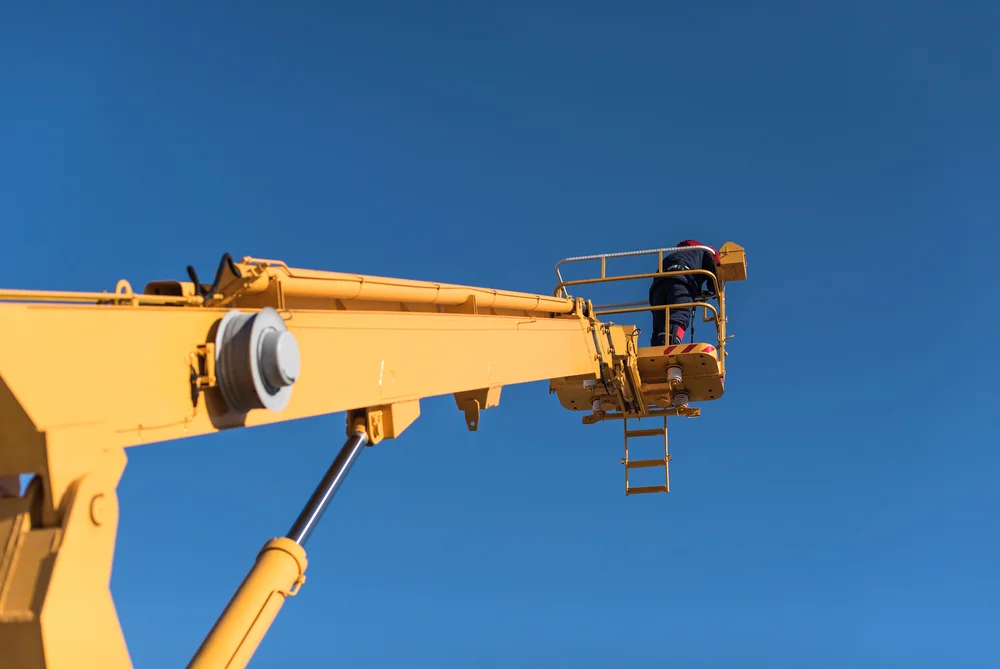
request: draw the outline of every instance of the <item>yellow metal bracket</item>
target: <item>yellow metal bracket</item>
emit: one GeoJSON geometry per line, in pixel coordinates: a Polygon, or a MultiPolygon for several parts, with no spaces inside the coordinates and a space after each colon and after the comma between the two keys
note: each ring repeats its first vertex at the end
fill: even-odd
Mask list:
{"type": "Polygon", "coordinates": [[[467,426],[470,431],[476,431],[480,423],[480,411],[498,406],[502,387],[497,386],[489,388],[456,393],[454,395],[458,408],[464,412],[467,426]]]}
{"type": "Polygon", "coordinates": [[[601,348],[602,375],[604,384],[610,389],[613,400],[622,414],[632,417],[638,417],[647,415],[646,403],[643,396],[642,384],[637,365],[637,347],[635,341],[638,331],[634,326],[622,326],[602,324],[598,326],[603,337],[596,337],[596,341],[607,345],[601,348]]]}
{"type": "MultiPolygon", "coordinates": [[[[690,407],[683,410],[673,407],[661,409],[651,409],[642,418],[681,416],[692,418],[698,417],[702,414],[700,408],[690,407]]],[[[629,418],[620,413],[606,412],[594,412],[586,414],[581,417],[581,422],[588,425],[595,424],[605,421],[618,420],[622,420],[629,418]]]]}
{"type": "Polygon", "coordinates": [[[351,411],[348,416],[347,425],[347,435],[357,431],[362,431],[368,436],[368,445],[375,445],[383,440],[396,438],[420,416],[419,400],[413,400],[351,411]]]}
{"type": "Polygon", "coordinates": [[[190,354],[193,384],[196,390],[215,387],[217,382],[215,366],[215,345],[213,341],[199,346],[190,354]]]}
{"type": "Polygon", "coordinates": [[[278,589],[277,592],[283,596],[288,597],[293,597],[297,595],[302,588],[306,580],[305,574],[301,574],[293,583],[292,588],[285,590],[278,589]]]}
{"type": "Polygon", "coordinates": [[[720,259],[719,268],[719,276],[725,281],[744,281],[747,277],[747,265],[745,249],[741,246],[732,242],[726,242],[719,250],[720,259]]]}

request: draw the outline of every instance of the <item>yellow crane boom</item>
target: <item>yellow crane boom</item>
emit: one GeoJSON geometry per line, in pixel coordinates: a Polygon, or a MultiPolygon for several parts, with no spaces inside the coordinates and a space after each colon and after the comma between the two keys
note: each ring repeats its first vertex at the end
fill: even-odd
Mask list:
{"type": "MultiPolygon", "coordinates": [[[[745,279],[744,249],[730,242],[721,249],[716,301],[667,306],[703,308],[704,319],[715,323],[717,342],[650,349],[639,348],[635,326],[603,323],[598,316],[650,309],[649,305],[604,310],[567,293],[566,288],[682,272],[613,276],[605,271],[611,254],[567,261],[601,259],[600,277],[564,282],[549,296],[427,282],[290,268],[284,262],[224,256],[211,285],[202,284],[190,267],[190,281],[155,281],[138,294],[123,280],[112,294],[0,290],[0,478],[33,475],[24,494],[0,498],[0,668],[113,669],[132,667],[109,588],[118,518],[116,487],[124,469],[127,447],[335,412],[347,412],[347,441],[286,535],[266,542],[245,580],[188,666],[201,669],[245,667],[285,600],[302,586],[306,564],[304,544],[356,458],[366,446],[397,437],[419,416],[421,398],[453,394],[470,430],[478,429],[481,411],[498,404],[502,386],[546,380],[564,408],[585,412],[584,423],[613,419],[625,420],[626,493],[668,491],[670,486],[628,487],[629,469],[667,465],[665,417],[699,413],[690,403],[721,397],[725,370],[725,281],[745,279]],[[663,435],[663,459],[628,461],[628,438],[663,435]],[[628,431],[628,419],[663,416],[663,431],[628,431]]],[[[669,249],[653,249],[659,264],[669,249]]]]}

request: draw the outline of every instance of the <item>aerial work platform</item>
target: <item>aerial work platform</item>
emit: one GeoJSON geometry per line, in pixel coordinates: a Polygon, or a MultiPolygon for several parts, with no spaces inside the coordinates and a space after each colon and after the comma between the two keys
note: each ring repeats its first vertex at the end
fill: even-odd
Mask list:
{"type": "Polygon", "coordinates": [[[469,430],[480,430],[484,411],[497,406],[504,385],[546,381],[562,407],[581,413],[583,424],[622,420],[626,493],[669,492],[667,418],[701,414],[695,404],[720,399],[725,389],[727,344],[725,282],[746,279],[744,249],[730,242],[722,246],[714,299],[655,308],[643,302],[600,304],[571,292],[599,285],[643,281],[687,272],[608,273],[608,263],[616,258],[646,256],[660,271],[667,249],[568,258],[558,263],[556,291],[551,295],[288,267],[283,261],[223,256],[209,285],[189,266],[189,280],[149,281],[140,293],[123,279],[112,292],[0,291],[0,479],[0,669],[126,669],[132,665],[109,587],[118,523],[117,485],[127,463],[127,448],[343,411],[347,439],[285,535],[266,541],[246,577],[191,660],[189,669],[244,668],[284,603],[304,586],[307,561],[304,546],[345,477],[364,449],[398,437],[419,417],[421,399],[452,394],[469,430]],[[639,347],[639,328],[606,319],[680,308],[697,308],[711,340],[659,347],[639,347]],[[598,276],[564,281],[562,266],[599,261],[598,276]],[[629,472],[662,469],[663,483],[630,485],[629,472]],[[4,485],[23,475],[31,480],[23,494],[3,494],[4,485]],[[638,439],[656,441],[656,457],[634,457],[638,439]],[[656,429],[632,428],[639,419],[655,419],[656,429]]]}
{"type": "MultiPolygon", "coordinates": [[[[725,390],[725,361],[727,343],[725,289],[727,281],[746,280],[745,250],[732,242],[721,247],[717,274],[698,269],[661,272],[664,257],[679,248],[668,248],[567,258],[556,264],[557,285],[554,294],[565,296],[569,287],[575,288],[642,281],[644,289],[655,277],[706,274],[712,288],[710,299],[653,307],[643,300],[591,306],[594,316],[629,315],[656,310],[666,311],[665,321],[669,322],[671,309],[692,309],[696,317],[700,309],[702,323],[711,325],[709,336],[713,343],[693,341],[695,328],[690,329],[692,341],[675,345],[639,347],[640,330],[633,325],[617,326],[609,321],[600,327],[600,334],[608,336],[613,351],[628,361],[624,368],[629,383],[621,389],[610,386],[603,379],[596,380],[579,377],[566,377],[550,380],[550,392],[556,394],[565,409],[584,412],[583,423],[592,424],[607,420],[623,420],[624,437],[625,493],[630,494],[669,492],[669,464],[671,457],[667,449],[667,417],[672,416],[697,417],[701,410],[690,405],[722,398],[725,390]],[[629,438],[663,437],[663,457],[652,460],[629,461],[629,438]],[[616,274],[608,272],[609,260],[642,257],[656,261],[656,270],[644,273],[616,274]],[[631,487],[628,478],[629,469],[655,467],[664,469],[664,485],[631,487]],[[568,263],[599,262],[600,274],[581,279],[564,280],[561,269],[568,263]],[[629,430],[628,421],[662,416],[662,428],[651,430],[629,430]]],[[[711,251],[708,247],[686,247],[706,250],[711,251]]]]}

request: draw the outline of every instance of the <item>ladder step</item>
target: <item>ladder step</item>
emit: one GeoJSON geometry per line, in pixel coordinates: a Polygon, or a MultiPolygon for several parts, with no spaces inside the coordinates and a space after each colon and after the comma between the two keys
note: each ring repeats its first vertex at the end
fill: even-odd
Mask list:
{"type": "Polygon", "coordinates": [[[638,468],[659,467],[666,467],[668,459],[649,459],[645,460],[640,460],[630,461],[625,464],[628,469],[638,468]]]}
{"type": "Polygon", "coordinates": [[[633,437],[663,436],[666,432],[663,428],[659,429],[652,429],[638,430],[626,431],[625,434],[626,438],[633,437]]]}
{"type": "Polygon", "coordinates": [[[664,485],[665,486],[647,486],[631,487],[626,489],[626,494],[641,494],[652,493],[669,492],[669,487],[664,485]]]}

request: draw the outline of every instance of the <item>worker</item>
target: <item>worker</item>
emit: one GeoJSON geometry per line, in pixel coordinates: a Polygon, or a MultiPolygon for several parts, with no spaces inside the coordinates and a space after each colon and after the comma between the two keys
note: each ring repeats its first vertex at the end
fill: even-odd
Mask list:
{"type": "MultiPolygon", "coordinates": [[[[697,273],[671,276],[658,276],[653,279],[649,292],[649,302],[652,307],[687,303],[704,300],[715,294],[715,283],[706,275],[697,273]]],[[[703,269],[716,274],[719,256],[715,248],[690,239],[676,244],[679,249],[663,257],[661,271],[666,272],[703,269]],[[685,248],[707,246],[712,252],[699,248],[685,248]]],[[[692,319],[694,307],[669,310],[669,345],[681,344],[692,319]]],[[[653,310],[653,324],[651,346],[667,345],[666,310],[653,310]]]]}

